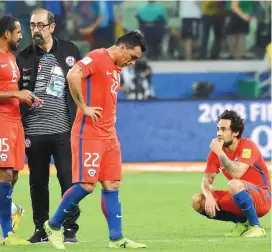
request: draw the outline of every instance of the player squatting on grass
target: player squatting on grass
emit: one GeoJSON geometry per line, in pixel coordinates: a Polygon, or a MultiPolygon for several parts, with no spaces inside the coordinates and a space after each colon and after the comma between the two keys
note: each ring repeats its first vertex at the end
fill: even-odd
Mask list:
{"type": "Polygon", "coordinates": [[[217,220],[234,222],[236,226],[231,232],[226,234],[227,237],[265,237],[265,231],[262,227],[258,218],[267,214],[271,207],[271,187],[268,169],[259,149],[255,143],[249,139],[241,137],[243,133],[245,124],[243,119],[234,111],[230,111],[226,110],[219,116],[217,126],[217,137],[211,141],[210,148],[211,150],[208,157],[205,173],[202,183],[202,193],[196,194],[193,198],[192,207],[201,214],[209,218],[217,220]],[[213,190],[212,185],[216,176],[221,171],[229,181],[228,184],[229,190],[213,190]]]}

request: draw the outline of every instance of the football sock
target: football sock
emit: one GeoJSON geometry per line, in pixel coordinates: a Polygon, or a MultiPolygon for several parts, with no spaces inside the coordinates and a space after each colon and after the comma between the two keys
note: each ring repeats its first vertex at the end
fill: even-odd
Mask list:
{"type": "Polygon", "coordinates": [[[243,211],[249,222],[251,226],[257,225],[260,226],[259,220],[255,209],[253,200],[250,194],[245,190],[242,191],[232,196],[233,199],[238,207],[243,211]]]}
{"type": "Polygon", "coordinates": [[[13,231],[12,226],[11,220],[11,216],[12,194],[12,186],[10,183],[4,182],[0,182],[0,221],[2,229],[2,235],[5,239],[7,237],[8,233],[13,231]]]}
{"type": "Polygon", "coordinates": [[[122,221],[121,204],[119,201],[119,191],[117,190],[102,190],[101,201],[101,207],[108,224],[109,236],[110,240],[118,240],[122,238],[123,237],[122,230],[122,221]]]}
{"type": "Polygon", "coordinates": [[[74,208],[78,206],[78,204],[86,195],[91,194],[83,188],[83,187],[78,184],[72,187],[66,191],[62,198],[62,200],[60,204],[53,217],[49,220],[49,224],[52,228],[59,229],[61,228],[63,221],[64,223],[65,218],[74,208]]]}

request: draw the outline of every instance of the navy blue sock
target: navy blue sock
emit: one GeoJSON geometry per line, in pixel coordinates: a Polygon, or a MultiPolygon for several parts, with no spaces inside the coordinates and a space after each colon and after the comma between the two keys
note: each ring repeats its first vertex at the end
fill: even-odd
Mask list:
{"type": "Polygon", "coordinates": [[[82,187],[78,184],[72,187],[66,191],[62,198],[62,200],[60,204],[53,217],[50,219],[49,224],[52,228],[59,229],[60,229],[64,221],[66,216],[76,207],[77,207],[79,202],[87,195],[90,193],[87,191],[82,187]]]}
{"type": "Polygon", "coordinates": [[[0,182],[0,221],[2,229],[2,235],[4,238],[7,237],[8,233],[13,231],[11,220],[11,214],[12,196],[11,198],[12,192],[12,186],[10,183],[4,182],[0,182]]]}
{"type": "Polygon", "coordinates": [[[101,201],[101,207],[108,224],[109,236],[110,240],[117,240],[122,238],[123,237],[122,230],[122,221],[121,204],[119,201],[118,194],[119,196],[119,191],[117,190],[102,190],[101,201]]]}
{"type": "Polygon", "coordinates": [[[259,220],[255,209],[253,200],[250,194],[245,190],[242,191],[232,196],[232,198],[238,207],[243,211],[249,222],[251,226],[257,225],[260,226],[259,220]]]}
{"type": "Polygon", "coordinates": [[[236,223],[245,223],[247,219],[245,216],[238,216],[230,212],[224,211],[217,211],[216,209],[216,216],[212,218],[206,214],[205,210],[199,213],[205,216],[210,219],[218,220],[223,221],[230,221],[236,223]]]}

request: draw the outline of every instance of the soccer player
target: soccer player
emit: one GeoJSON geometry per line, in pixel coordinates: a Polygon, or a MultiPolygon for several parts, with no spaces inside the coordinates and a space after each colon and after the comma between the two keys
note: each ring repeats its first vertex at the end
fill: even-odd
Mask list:
{"type": "Polygon", "coordinates": [[[42,101],[35,97],[28,90],[18,91],[18,81],[20,77],[19,69],[16,64],[16,60],[11,51],[15,51],[18,47],[18,43],[22,37],[20,23],[16,18],[9,16],[3,16],[0,20],[0,116],[1,120],[0,129],[0,221],[3,239],[0,243],[7,245],[28,245],[28,242],[14,234],[12,229],[11,216],[12,192],[12,184],[14,184],[18,177],[18,171],[24,169],[24,154],[25,144],[23,127],[21,121],[19,103],[21,102],[26,103],[30,106],[34,106],[33,103],[40,105],[42,101]]]}
{"type": "Polygon", "coordinates": [[[120,144],[118,141],[115,128],[117,95],[120,85],[120,74],[121,68],[135,63],[137,59],[141,58],[142,54],[145,50],[145,43],[143,37],[137,32],[133,31],[123,35],[116,42],[113,46],[107,49],[100,49],[90,52],[72,68],[67,77],[72,95],[78,107],[76,118],[73,126],[71,139],[73,166],[73,182],[76,184],[65,193],[57,210],[51,219],[45,223],[45,229],[53,246],[59,249],[65,249],[60,230],[66,215],[85,197],[93,192],[98,181],[102,183],[101,207],[108,224],[109,234],[109,248],[146,248],[145,244],[137,243],[128,239],[123,237],[122,228],[122,221],[121,204],[119,201],[119,189],[121,177],[121,168],[122,164],[121,157],[120,144]]]}
{"type": "Polygon", "coordinates": [[[216,220],[236,222],[236,227],[229,233],[225,236],[237,237],[239,236],[246,237],[265,237],[265,232],[260,223],[258,217],[261,217],[268,213],[271,207],[271,187],[268,169],[259,149],[256,144],[249,139],[241,137],[244,130],[244,120],[234,111],[225,110],[218,118],[217,131],[217,137],[211,141],[210,147],[211,151],[208,156],[207,165],[202,183],[202,193],[196,194],[193,198],[192,206],[196,211],[205,216],[216,220]],[[212,184],[215,179],[216,175],[220,170],[228,180],[228,190],[224,191],[212,190],[212,184]]]}

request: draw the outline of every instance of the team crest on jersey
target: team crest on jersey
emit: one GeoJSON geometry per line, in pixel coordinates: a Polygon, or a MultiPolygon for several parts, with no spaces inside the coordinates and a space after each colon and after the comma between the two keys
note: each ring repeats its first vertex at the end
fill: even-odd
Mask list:
{"type": "Polygon", "coordinates": [[[40,63],[38,66],[38,72],[41,72],[42,66],[40,63]]]}
{"type": "Polygon", "coordinates": [[[26,138],[25,143],[26,148],[29,148],[31,146],[31,142],[29,138],[26,138]]]}
{"type": "Polygon", "coordinates": [[[251,149],[243,149],[242,152],[242,158],[246,158],[247,159],[251,158],[251,153],[252,153],[251,149]]]}
{"type": "Polygon", "coordinates": [[[74,57],[72,56],[68,56],[65,61],[66,61],[67,66],[72,67],[74,66],[76,61],[74,57]]]}
{"type": "Polygon", "coordinates": [[[5,162],[8,160],[8,155],[5,153],[1,153],[0,156],[0,161],[5,162]]]}
{"type": "Polygon", "coordinates": [[[90,177],[94,177],[96,174],[96,170],[92,169],[90,169],[89,171],[88,169],[88,174],[90,177]]]}

